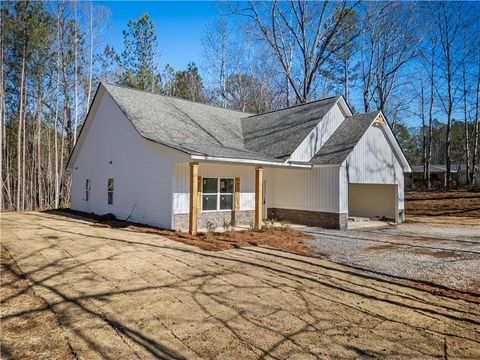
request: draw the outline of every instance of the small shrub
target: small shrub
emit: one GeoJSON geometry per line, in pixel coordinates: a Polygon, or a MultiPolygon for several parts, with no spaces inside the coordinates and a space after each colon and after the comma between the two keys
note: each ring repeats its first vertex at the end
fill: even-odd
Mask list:
{"type": "Polygon", "coordinates": [[[249,230],[253,232],[253,231],[257,231],[258,229],[254,221],[252,219],[249,223],[249,230]]]}
{"type": "Polygon", "coordinates": [[[225,220],[227,219],[223,219],[223,227],[224,231],[234,231],[235,225],[235,221],[233,219],[230,221],[225,220]]]}
{"type": "Polygon", "coordinates": [[[282,229],[289,229],[291,226],[291,222],[287,219],[285,219],[281,221],[281,225],[282,229]]]}
{"type": "Polygon", "coordinates": [[[277,221],[277,219],[275,218],[269,218],[271,219],[267,219],[265,224],[267,228],[273,228],[275,224],[277,221]]]}
{"type": "Polygon", "coordinates": [[[230,226],[230,221],[228,221],[225,219],[223,219],[223,226],[222,224],[224,231],[229,231],[231,224],[230,226]]]}
{"type": "Polygon", "coordinates": [[[209,235],[213,233],[216,229],[216,224],[214,222],[210,221],[207,220],[205,224],[207,235],[209,235]]]}

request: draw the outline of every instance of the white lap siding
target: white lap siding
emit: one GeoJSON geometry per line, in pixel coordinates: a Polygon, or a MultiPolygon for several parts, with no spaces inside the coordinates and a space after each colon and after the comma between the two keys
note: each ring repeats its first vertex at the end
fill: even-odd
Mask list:
{"type": "Polygon", "coordinates": [[[172,210],[172,196],[171,189],[173,166],[174,162],[184,161],[185,155],[175,150],[149,141],[140,136],[112,99],[109,94],[105,93],[93,119],[86,120],[91,122],[84,137],[81,149],[72,167],[72,186],[71,209],[99,214],[113,213],[117,218],[171,228],[172,210]],[[114,186],[113,205],[109,205],[107,201],[107,184],[108,178],[114,178],[114,186]],[[90,191],[89,202],[85,198],[85,179],[90,179],[90,191]]]}
{"type": "Polygon", "coordinates": [[[338,103],[332,107],[324,117],[303,141],[291,155],[289,159],[291,161],[300,161],[307,162],[311,160],[328,139],[345,119],[345,115],[340,108],[338,103]]]}
{"type": "MultiPolygon", "coordinates": [[[[214,163],[199,163],[199,176],[203,177],[228,178],[240,177],[240,210],[255,210],[255,166],[234,165],[214,163]]],[[[172,185],[173,187],[173,214],[184,214],[189,212],[190,171],[188,162],[174,165],[174,173],[172,185]]]]}
{"type": "Polygon", "coordinates": [[[340,170],[340,206],[341,212],[347,212],[348,208],[348,183],[365,184],[398,184],[398,210],[404,210],[404,173],[400,162],[385,135],[383,125],[379,126],[374,123],[366,132],[343,164],[340,170]]]}
{"type": "Polygon", "coordinates": [[[267,183],[267,187],[270,191],[267,190],[268,202],[268,207],[275,208],[339,213],[339,186],[338,167],[330,167],[328,168],[298,169],[276,169],[272,170],[273,175],[269,176],[274,180],[267,183]]]}

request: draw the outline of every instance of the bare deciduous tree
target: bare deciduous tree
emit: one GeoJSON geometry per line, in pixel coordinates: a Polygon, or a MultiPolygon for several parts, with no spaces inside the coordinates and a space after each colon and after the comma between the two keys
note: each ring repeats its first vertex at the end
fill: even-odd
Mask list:
{"type": "Polygon", "coordinates": [[[354,34],[343,41],[337,41],[345,28],[349,26],[349,10],[356,5],[349,7],[347,1],[328,3],[330,2],[293,2],[285,3],[277,1],[269,3],[258,3],[250,1],[248,7],[232,8],[233,13],[242,15],[250,20],[250,31],[269,46],[280,65],[283,72],[295,94],[298,103],[304,103],[310,101],[317,77],[325,70],[324,66],[332,56],[338,52],[359,34],[354,34]]]}
{"type": "Polygon", "coordinates": [[[398,120],[396,115],[406,103],[398,101],[404,96],[398,97],[397,101],[390,101],[396,91],[405,80],[400,79],[406,76],[402,72],[406,65],[416,56],[419,43],[419,36],[415,28],[418,24],[415,20],[411,4],[396,2],[371,2],[366,5],[364,20],[363,46],[361,48],[361,83],[364,109],[366,112],[370,111],[373,102],[378,109],[383,111],[391,121],[393,127],[398,120]]]}

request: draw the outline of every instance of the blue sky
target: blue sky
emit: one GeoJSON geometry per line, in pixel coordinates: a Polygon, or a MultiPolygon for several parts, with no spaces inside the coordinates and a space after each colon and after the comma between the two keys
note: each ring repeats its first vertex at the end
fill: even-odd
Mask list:
{"type": "Polygon", "coordinates": [[[137,19],[145,13],[148,13],[155,23],[160,53],[159,63],[163,65],[169,63],[176,69],[184,69],[190,61],[200,62],[202,50],[201,41],[206,24],[214,19],[217,14],[215,2],[197,1],[179,1],[175,2],[151,1],[99,1],[97,3],[109,8],[111,11],[110,28],[105,40],[119,51],[123,48],[123,38],[122,31],[127,28],[128,19],[137,19]]]}
{"type": "MultiPolygon", "coordinates": [[[[218,4],[213,1],[95,1],[95,3],[109,8],[111,12],[108,31],[104,36],[105,42],[114,46],[119,54],[123,48],[123,38],[122,31],[126,29],[129,19],[137,19],[145,13],[148,13],[155,23],[159,48],[159,55],[158,62],[161,67],[168,63],[173,66],[175,70],[185,69],[188,63],[194,61],[201,67],[202,63],[202,39],[205,27],[218,16],[218,4]]],[[[407,119],[406,124],[410,126],[418,124],[418,119],[407,119]]],[[[360,109],[362,108],[361,103],[356,97],[350,101],[360,109]]]]}

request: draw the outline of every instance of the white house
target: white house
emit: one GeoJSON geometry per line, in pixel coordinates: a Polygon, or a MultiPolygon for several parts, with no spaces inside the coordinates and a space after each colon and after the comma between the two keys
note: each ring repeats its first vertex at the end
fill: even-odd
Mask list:
{"type": "Polygon", "coordinates": [[[67,166],[72,175],[71,207],[75,210],[99,214],[111,213],[120,218],[170,229],[187,230],[194,233],[209,220],[221,227],[223,220],[261,225],[262,219],[273,217],[297,223],[334,228],[347,228],[349,216],[384,217],[400,222],[404,219],[404,173],[410,171],[409,165],[381,112],[353,115],[343,97],[339,96],[256,115],[107,84],[100,84],[67,166]]]}

